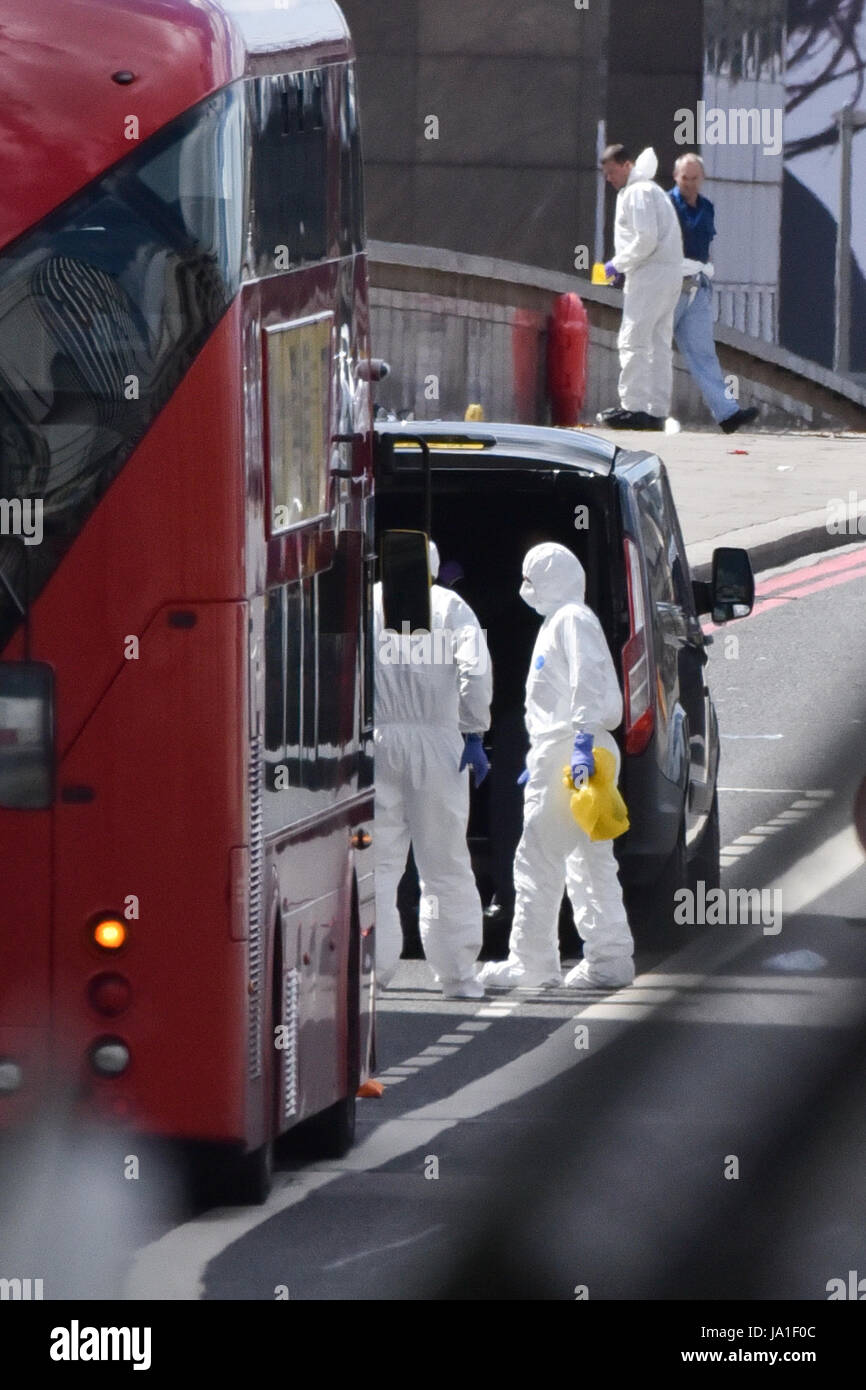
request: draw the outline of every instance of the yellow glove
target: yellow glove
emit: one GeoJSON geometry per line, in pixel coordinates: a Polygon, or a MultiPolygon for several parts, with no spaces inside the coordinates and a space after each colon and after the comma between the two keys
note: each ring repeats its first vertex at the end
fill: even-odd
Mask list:
{"type": "Polygon", "coordinates": [[[607,748],[596,746],[593,750],[595,773],[581,786],[575,789],[569,766],[563,769],[563,784],[572,791],[570,802],[571,812],[580,828],[586,832],[593,841],[617,838],[629,828],[627,808],[615,782],[616,759],[607,748]]]}

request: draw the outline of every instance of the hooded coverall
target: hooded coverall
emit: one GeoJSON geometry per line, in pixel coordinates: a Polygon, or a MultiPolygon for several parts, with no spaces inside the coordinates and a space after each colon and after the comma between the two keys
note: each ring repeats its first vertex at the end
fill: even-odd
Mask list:
{"type": "Polygon", "coordinates": [[[595,744],[610,749],[620,767],[620,753],[611,733],[622,720],[622,699],[607,641],[597,617],[584,601],[585,575],[578,558],[563,546],[547,542],[527,552],[521,596],[544,617],[534,648],[526,689],[526,723],[530,739],[523,831],[513,862],[516,902],[507,961],[485,964],[478,978],[493,986],[561,984],[558,942],[559,911],[564,879],[584,948],[583,961],[568,974],[564,983],[616,988],[634,979],[633,942],[627,920],[611,840],[592,842],[570,814],[570,791],[563,784],[563,768],[570,764],[575,732],[591,732],[595,744]]]}
{"type": "Polygon", "coordinates": [[[612,266],[626,277],[618,345],[620,360],[619,396],[622,408],[630,412],[645,412],[659,419],[670,413],[673,382],[672,338],[674,313],[682,290],[683,245],[679,221],[668,196],[653,180],[658,161],[652,148],[639,154],[627,182],[617,195],[612,266]]]}
{"type": "MultiPolygon", "coordinates": [[[[377,979],[386,987],[396,970],[402,947],[402,932],[396,897],[411,842],[419,877],[421,894],[419,924],[424,953],[446,994],[475,985],[475,963],[482,944],[482,905],[473,874],[466,837],[469,806],[469,774],[458,771],[464,747],[462,733],[482,733],[489,728],[492,676],[485,636],[471,607],[452,590],[431,584],[431,633],[402,638],[384,629],[381,583],[374,587],[376,801],[375,806],[377,979]]],[[[436,546],[430,543],[431,574],[436,577],[439,561],[436,546]]]]}

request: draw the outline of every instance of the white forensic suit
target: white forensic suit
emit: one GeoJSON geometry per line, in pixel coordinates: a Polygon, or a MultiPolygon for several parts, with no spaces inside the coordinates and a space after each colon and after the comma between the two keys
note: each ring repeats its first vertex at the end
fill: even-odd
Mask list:
{"type": "Polygon", "coordinates": [[[619,393],[621,408],[631,412],[645,412],[660,419],[669,416],[673,383],[672,335],[674,314],[683,285],[683,245],[679,220],[667,194],[653,180],[658,161],[652,148],[640,153],[624,187],[617,194],[612,265],[625,276],[622,319],[618,340],[620,363],[619,393]]]}
{"type": "MultiPolygon", "coordinates": [[[[482,944],[482,906],[471,866],[466,837],[469,803],[469,772],[459,770],[464,747],[463,733],[482,733],[489,728],[492,676],[485,636],[472,609],[457,593],[433,583],[430,588],[432,633],[402,637],[384,629],[382,589],[378,582],[374,590],[375,690],[375,730],[376,962],[379,985],[386,987],[396,969],[403,943],[396,896],[411,842],[420,882],[420,932],[424,953],[446,995],[482,996],[475,978],[475,963],[482,944]]],[[[431,573],[435,579],[440,561],[434,544],[430,546],[431,573]]]]}
{"type": "Polygon", "coordinates": [[[583,960],[568,975],[564,983],[614,988],[631,983],[634,977],[633,941],[626,917],[612,841],[591,841],[570,813],[570,789],[563,784],[563,769],[570,766],[575,733],[592,733],[594,745],[608,748],[615,756],[618,777],[621,756],[611,733],[622,720],[622,698],[605,635],[595,614],[584,602],[585,576],[579,560],[561,544],[545,543],[530,550],[524,562],[521,596],[544,617],[534,648],[526,689],[526,724],[530,739],[523,831],[513,862],[516,902],[507,961],[486,964],[478,976],[484,984],[500,986],[562,984],[558,943],[559,913],[564,881],[583,946],[583,960]]]}

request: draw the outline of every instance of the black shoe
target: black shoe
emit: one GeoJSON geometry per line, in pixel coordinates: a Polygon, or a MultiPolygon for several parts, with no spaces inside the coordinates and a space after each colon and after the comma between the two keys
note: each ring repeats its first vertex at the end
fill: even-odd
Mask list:
{"type": "Polygon", "coordinates": [[[742,426],[751,422],[757,418],[759,414],[759,410],[755,407],[749,407],[747,408],[738,410],[733,414],[720,422],[721,429],[727,434],[733,433],[742,426]]]}
{"type": "Polygon", "coordinates": [[[634,412],[621,409],[611,409],[600,414],[597,418],[597,422],[613,429],[663,430],[665,422],[663,418],[651,416],[647,412],[639,411],[634,412]]]}

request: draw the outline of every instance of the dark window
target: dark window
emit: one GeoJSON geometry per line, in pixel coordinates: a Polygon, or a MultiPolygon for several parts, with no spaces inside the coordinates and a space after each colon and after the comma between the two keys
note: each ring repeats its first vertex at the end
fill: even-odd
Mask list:
{"type": "Polygon", "coordinates": [[[650,589],[651,608],[647,618],[653,630],[656,665],[661,684],[658,694],[663,714],[666,719],[672,708],[678,685],[678,647],[665,639],[665,633],[672,620],[666,613],[667,608],[678,603],[670,561],[676,554],[668,528],[661,477],[657,475],[641,484],[638,490],[638,501],[642,542],[646,560],[650,589]]]}
{"type": "Polygon", "coordinates": [[[344,69],[340,108],[340,201],[339,242],[341,255],[350,255],[362,250],[365,242],[365,216],[363,194],[363,178],[358,104],[354,67],[344,69]]]}
{"type": "Polygon", "coordinates": [[[99,499],[179,383],[238,288],[243,231],[243,103],[236,85],[197,105],[0,254],[0,499],[30,499],[42,507],[43,542],[25,547],[17,537],[0,536],[0,651],[19,622],[26,587],[32,599],[41,591],[99,499]]]}
{"type": "Polygon", "coordinates": [[[703,642],[698,615],[696,611],[685,546],[668,481],[663,478],[662,487],[667,520],[668,542],[668,554],[673,579],[676,601],[682,608],[688,623],[692,640],[703,642]]]}
{"type": "Polygon", "coordinates": [[[315,786],[318,718],[318,694],[319,690],[316,607],[316,581],[314,577],[303,581],[302,620],[302,697],[303,701],[302,722],[303,730],[301,780],[304,786],[315,786]]]}
{"type": "Polygon", "coordinates": [[[268,593],[266,616],[266,786],[271,790],[302,788],[314,792],[337,787],[346,777],[345,757],[354,757],[358,637],[352,608],[358,590],[349,582],[345,549],[339,545],[332,567],[301,582],[277,588],[268,593]]]}
{"type": "Polygon", "coordinates": [[[296,584],[287,587],[287,626],[286,659],[284,678],[286,686],[286,715],[285,740],[288,756],[295,769],[295,775],[289,779],[297,783],[302,740],[302,685],[305,654],[303,640],[303,602],[301,586],[296,584]]]}
{"type": "Polygon", "coordinates": [[[318,575],[318,631],[319,677],[318,741],[320,761],[324,771],[329,763],[333,766],[335,786],[338,761],[355,736],[358,646],[358,620],[355,606],[358,601],[361,577],[352,572],[354,550],[348,549],[345,534],[337,546],[333,566],[318,575]]]}
{"type": "Polygon", "coordinates": [[[275,761],[283,760],[285,752],[286,703],[285,671],[286,667],[286,595],[284,587],[269,590],[266,597],[265,632],[265,746],[268,754],[275,754],[275,761]]]}
{"type": "Polygon", "coordinates": [[[656,477],[641,485],[638,493],[641,533],[646,559],[652,599],[654,603],[670,603],[676,601],[668,554],[668,542],[664,502],[660,478],[656,477]]]}
{"type": "Polygon", "coordinates": [[[252,171],[251,204],[254,274],[261,276],[277,274],[307,261],[324,259],[327,253],[328,227],[327,131],[325,120],[323,71],[313,71],[257,78],[250,85],[250,117],[252,144],[252,171]]]}

